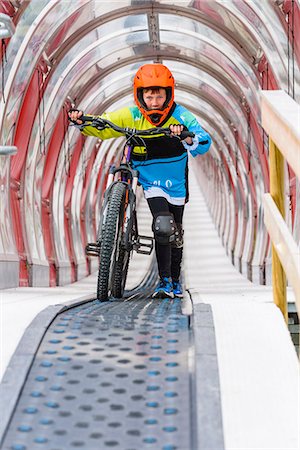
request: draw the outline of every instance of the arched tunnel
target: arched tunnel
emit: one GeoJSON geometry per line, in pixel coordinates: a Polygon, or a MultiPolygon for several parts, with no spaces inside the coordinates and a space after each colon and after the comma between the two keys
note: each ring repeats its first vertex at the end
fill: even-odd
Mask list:
{"type": "MultiPolygon", "coordinates": [[[[262,123],[261,95],[268,91],[278,91],[290,98],[296,106],[300,101],[300,5],[298,0],[119,0],[0,0],[1,69],[0,102],[0,294],[2,309],[2,358],[1,409],[8,405],[0,432],[4,449],[69,449],[80,447],[89,450],[113,447],[125,449],[279,449],[299,449],[299,399],[298,360],[290,335],[298,336],[296,348],[299,352],[299,324],[293,291],[288,287],[289,324],[295,328],[289,333],[281,313],[272,301],[272,243],[264,221],[264,196],[270,189],[269,135],[262,123]],[[132,260],[128,280],[126,301],[109,302],[99,306],[93,294],[99,261],[85,254],[86,243],[94,241],[109,167],[119,160],[124,143],[122,139],[103,140],[84,136],[68,121],[68,111],[73,107],[95,116],[133,104],[133,78],[140,65],[155,62],[165,64],[175,77],[175,101],[189,109],[212,138],[211,149],[205,154],[190,159],[190,196],[185,215],[184,281],[186,289],[184,301],[148,301],[156,273],[150,257],[132,260]],[[125,427],[125,414],[114,410],[117,400],[109,408],[98,402],[89,404],[98,418],[95,431],[85,435],[93,419],[82,419],[80,406],[76,418],[79,426],[70,423],[66,403],[61,407],[42,389],[34,387],[32,379],[43,376],[35,366],[54,367],[42,336],[59,320],[72,323],[73,331],[81,320],[97,328],[95,340],[106,339],[116,344],[116,328],[122,328],[122,339],[132,339],[128,323],[141,332],[138,324],[148,323],[153,337],[159,320],[171,332],[175,316],[181,336],[177,351],[166,344],[165,352],[178,352],[187,359],[177,374],[167,373],[165,379],[176,376],[180,379],[180,400],[170,405],[159,399],[159,408],[138,384],[131,386],[120,377],[115,390],[124,389],[149,401],[141,408],[138,399],[127,405],[139,425],[125,427]],[[57,426],[48,431],[43,411],[34,404],[40,396],[44,398],[57,426]],[[143,412],[151,403],[156,412],[150,416],[143,412]],[[115,427],[101,422],[101,415],[111,419],[115,427]],[[74,430],[74,440],[63,432],[59,429],[74,430]],[[180,409],[174,424],[171,419],[175,408],[180,409]],[[160,425],[150,424],[157,414],[160,425]],[[138,316],[148,308],[147,319],[138,316]],[[31,391],[37,396],[26,403],[31,391]],[[129,302],[135,295],[138,303],[129,302]],[[45,420],[39,428],[38,419],[45,420]],[[139,413],[146,419],[143,425],[139,413]]],[[[298,170],[286,162],[284,168],[285,221],[299,249],[300,223],[298,170]]],[[[147,227],[151,218],[140,192],[138,199],[139,221],[147,227]]],[[[147,358],[161,358],[145,351],[127,360],[142,365],[147,358]]],[[[88,400],[70,390],[65,396],[74,397],[88,410],[88,400]]],[[[299,136],[299,114],[292,118],[299,136]]],[[[94,375],[91,371],[85,386],[85,395],[94,375]]],[[[166,394],[175,396],[174,391],[166,387],[166,394]]],[[[156,370],[147,367],[150,378],[156,370]]],[[[90,370],[83,364],[84,377],[90,370]]],[[[158,384],[149,383],[148,392],[158,384]]]]}

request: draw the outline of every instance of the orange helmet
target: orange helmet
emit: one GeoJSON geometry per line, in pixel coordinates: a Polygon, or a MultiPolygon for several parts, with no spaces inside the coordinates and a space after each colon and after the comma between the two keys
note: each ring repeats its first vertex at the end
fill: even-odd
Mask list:
{"type": "Polygon", "coordinates": [[[134,99],[139,109],[143,115],[152,125],[157,126],[161,124],[167,117],[174,103],[174,88],[175,82],[172,74],[168,68],[162,64],[158,63],[146,64],[139,68],[134,78],[134,99]],[[147,88],[164,88],[166,91],[166,100],[162,109],[156,110],[148,110],[143,99],[143,89],[147,88]]]}

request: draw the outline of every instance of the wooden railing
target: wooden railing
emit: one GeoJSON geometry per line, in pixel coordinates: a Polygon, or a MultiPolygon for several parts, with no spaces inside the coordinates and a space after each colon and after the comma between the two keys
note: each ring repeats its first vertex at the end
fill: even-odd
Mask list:
{"type": "Polygon", "coordinates": [[[283,91],[261,91],[261,103],[262,125],[269,137],[270,193],[264,194],[264,221],[272,242],[272,280],[274,301],[281,310],[287,322],[286,278],[294,290],[297,310],[300,317],[300,252],[299,245],[294,239],[286,223],[284,206],[285,202],[284,187],[285,159],[300,181],[300,106],[287,94],[283,91]]]}

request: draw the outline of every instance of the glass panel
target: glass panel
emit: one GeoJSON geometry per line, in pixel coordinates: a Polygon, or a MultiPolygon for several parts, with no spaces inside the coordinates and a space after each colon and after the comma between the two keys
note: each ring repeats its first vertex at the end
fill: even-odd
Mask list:
{"type": "Polygon", "coordinates": [[[159,17],[161,42],[175,45],[174,42],[178,42],[183,43],[185,48],[194,49],[195,52],[202,52],[207,56],[214,60],[216,50],[219,55],[225,55],[229,60],[234,56],[235,63],[244,70],[253,81],[255,79],[253,71],[249,66],[249,64],[236,49],[236,47],[227,40],[221,34],[201,23],[180,17],[176,17],[166,14],[160,14],[159,17]]]}
{"type": "MultiPolygon", "coordinates": [[[[288,77],[287,73],[288,69],[287,65],[288,61],[288,46],[286,33],[280,19],[279,2],[268,2],[259,0],[245,1],[228,1],[220,0],[210,1],[196,0],[192,6],[203,13],[209,18],[218,24],[217,26],[225,31],[230,30],[235,41],[239,43],[249,56],[249,66],[254,62],[258,63],[264,53],[279,84],[280,88],[288,90],[288,77]]],[[[300,72],[296,70],[295,77],[295,92],[300,83],[300,72]]]]}
{"type": "MultiPolygon", "coordinates": [[[[182,42],[181,46],[177,45],[176,50],[180,50],[180,54],[186,57],[193,58],[195,64],[204,57],[206,61],[213,61],[219,65],[220,69],[229,74],[233,80],[235,80],[243,90],[244,94],[250,104],[257,103],[256,99],[257,93],[260,89],[259,84],[253,70],[250,70],[248,63],[237,54],[234,47],[229,44],[228,45],[216,46],[214,42],[203,40],[200,35],[195,34],[192,36],[179,34],[167,31],[161,31],[160,36],[163,43],[167,44],[170,49],[172,47],[174,42],[182,42]],[[190,51],[191,45],[194,50],[194,53],[190,51]]],[[[180,31],[184,34],[184,29],[180,31]]]]}
{"type": "MultiPolygon", "coordinates": [[[[107,55],[111,57],[115,50],[117,55],[125,50],[129,57],[134,54],[132,49],[128,48],[122,49],[120,42],[119,35],[110,39],[107,35],[104,41],[99,40],[99,46],[97,41],[83,54],[77,54],[76,58],[72,58],[68,54],[68,59],[71,64],[67,69],[67,73],[63,74],[63,70],[65,69],[66,61],[62,61],[49,82],[44,97],[45,111],[47,115],[47,104],[49,102],[48,108],[51,108],[46,133],[50,132],[55,122],[55,118],[61,104],[61,98],[58,92],[69,92],[69,85],[77,86],[73,90],[72,95],[77,98],[82,89],[86,88],[89,74],[96,75],[95,63],[107,55]]],[[[130,35],[131,39],[137,42],[148,42],[148,33],[143,31],[138,31],[130,35]]],[[[125,37],[129,36],[126,32],[125,37]]]]}
{"type": "Polygon", "coordinates": [[[229,2],[205,0],[195,0],[193,3],[193,7],[201,12],[208,20],[214,23],[221,33],[226,33],[227,35],[236,36],[236,41],[240,43],[249,55],[256,55],[259,45],[249,30],[249,24],[242,23],[240,15],[236,16],[229,11],[226,7],[229,2]]]}
{"type": "Polygon", "coordinates": [[[48,43],[46,51],[49,59],[51,59],[53,55],[55,60],[57,60],[57,56],[56,52],[60,53],[63,47],[65,42],[72,36],[72,38],[78,41],[82,40],[78,38],[78,31],[82,28],[87,27],[87,24],[92,23],[95,17],[94,15],[94,11],[92,2],[86,2],[71,16],[66,16],[60,30],[53,40],[52,38],[48,43]]]}
{"type": "Polygon", "coordinates": [[[115,0],[111,1],[101,1],[97,0],[93,2],[94,7],[95,17],[98,17],[105,14],[110,13],[115,10],[121,9],[131,5],[131,0],[123,0],[119,1],[115,0]]]}
{"type": "Polygon", "coordinates": [[[243,136],[246,136],[247,130],[247,126],[245,117],[241,107],[241,95],[234,97],[234,93],[209,74],[183,63],[175,61],[164,61],[174,74],[177,88],[175,92],[175,98],[177,98],[178,89],[194,91],[198,98],[203,98],[212,103],[228,117],[240,130],[243,136]]]}
{"type": "Polygon", "coordinates": [[[64,2],[50,2],[42,0],[38,0],[29,4],[24,13],[8,46],[7,53],[7,63],[4,69],[5,80],[6,84],[5,89],[5,94],[6,100],[5,107],[0,109],[4,117],[4,125],[2,131],[2,142],[8,145],[12,142],[13,128],[16,121],[19,110],[19,105],[26,89],[28,81],[31,77],[37,63],[46,47],[47,41],[53,37],[61,25],[68,17],[66,10],[70,16],[81,6],[71,0],[64,0],[64,2]]]}

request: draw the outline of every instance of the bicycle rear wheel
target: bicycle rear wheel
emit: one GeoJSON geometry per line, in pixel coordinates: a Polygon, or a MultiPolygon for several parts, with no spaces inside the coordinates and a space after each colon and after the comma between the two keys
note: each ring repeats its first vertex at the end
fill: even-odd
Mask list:
{"type": "MultiPolygon", "coordinates": [[[[130,251],[126,250],[122,244],[123,231],[121,226],[119,229],[119,234],[117,239],[116,252],[114,258],[111,279],[111,292],[114,297],[119,298],[123,296],[124,291],[127,277],[128,270],[130,257],[130,251]]],[[[126,205],[124,203],[121,207],[121,216],[125,218],[125,209],[126,205]]]]}
{"type": "Polygon", "coordinates": [[[122,298],[124,293],[128,271],[129,264],[132,247],[131,243],[132,237],[135,233],[135,226],[136,216],[134,211],[131,211],[131,216],[128,221],[126,214],[129,199],[128,198],[128,191],[126,191],[125,197],[125,201],[122,202],[120,209],[120,225],[118,228],[118,235],[116,243],[110,282],[111,290],[111,294],[117,298],[122,298]]]}
{"type": "Polygon", "coordinates": [[[120,267],[124,267],[122,261],[126,260],[125,268],[127,274],[129,259],[129,255],[127,251],[122,248],[122,233],[124,221],[126,186],[122,183],[117,183],[112,187],[106,208],[105,220],[102,225],[101,236],[101,245],[99,267],[97,287],[97,298],[101,301],[107,301],[110,293],[115,296],[122,296],[125,286],[126,278],[115,276],[115,271],[120,272],[120,267]]]}

